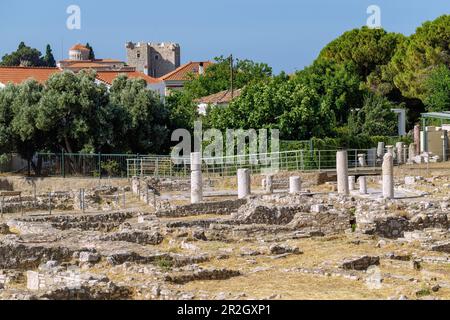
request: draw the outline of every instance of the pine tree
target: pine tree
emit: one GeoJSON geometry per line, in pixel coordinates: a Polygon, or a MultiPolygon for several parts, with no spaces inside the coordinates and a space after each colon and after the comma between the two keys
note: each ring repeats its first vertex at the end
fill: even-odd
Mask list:
{"type": "Polygon", "coordinates": [[[46,48],[46,53],[43,59],[43,64],[48,67],[56,67],[56,62],[53,55],[52,50],[50,45],[48,44],[46,48]]]}
{"type": "Polygon", "coordinates": [[[93,49],[88,42],[86,45],[86,49],[87,47],[90,51],[89,56],[89,60],[95,60],[95,54],[93,49]]]}

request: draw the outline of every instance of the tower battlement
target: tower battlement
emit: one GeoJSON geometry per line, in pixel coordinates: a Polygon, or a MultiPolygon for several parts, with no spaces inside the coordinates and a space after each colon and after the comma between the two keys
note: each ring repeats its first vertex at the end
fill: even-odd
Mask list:
{"type": "Polygon", "coordinates": [[[180,66],[181,49],[179,44],[171,42],[156,43],[144,42],[130,42],[126,43],[127,57],[127,61],[128,65],[136,68],[136,70],[144,73],[150,76],[158,78],[174,70],[180,66]]]}

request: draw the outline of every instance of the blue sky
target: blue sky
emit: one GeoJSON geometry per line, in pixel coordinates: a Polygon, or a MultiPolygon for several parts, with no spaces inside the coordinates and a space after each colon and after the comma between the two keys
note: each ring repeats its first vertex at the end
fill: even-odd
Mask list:
{"type": "Polygon", "coordinates": [[[182,48],[182,62],[211,59],[216,56],[233,54],[237,57],[269,63],[277,73],[282,70],[289,72],[301,69],[313,61],[322,47],[345,31],[364,25],[368,17],[367,6],[374,4],[381,8],[382,26],[389,31],[400,32],[409,35],[426,20],[432,20],[441,15],[450,13],[450,1],[446,0],[257,0],[229,0],[225,1],[209,0],[129,0],[125,1],[109,0],[34,0],[12,1],[0,0],[0,55],[14,51],[20,41],[44,51],[46,43],[51,43],[56,59],[66,58],[68,48],[77,42],[84,43],[88,42],[94,47],[97,58],[116,58],[125,60],[125,41],[179,42],[182,48]],[[67,7],[73,4],[81,7],[81,30],[70,30],[66,29],[67,7]]]}

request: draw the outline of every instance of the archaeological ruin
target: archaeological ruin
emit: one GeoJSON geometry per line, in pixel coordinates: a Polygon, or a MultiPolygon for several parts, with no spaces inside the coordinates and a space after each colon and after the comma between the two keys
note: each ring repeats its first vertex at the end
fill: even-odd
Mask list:
{"type": "Polygon", "coordinates": [[[186,300],[209,299],[225,300],[260,299],[343,299],[362,298],[385,299],[437,299],[450,297],[450,219],[450,165],[446,162],[432,163],[423,152],[418,156],[414,145],[385,146],[381,143],[372,153],[378,158],[369,165],[367,153],[358,152],[350,159],[351,150],[340,150],[335,153],[334,168],[308,171],[299,170],[264,173],[248,167],[240,167],[231,175],[213,175],[205,171],[200,152],[192,154],[187,177],[160,177],[148,175],[136,175],[126,179],[109,179],[105,180],[44,178],[31,181],[21,177],[1,177],[0,262],[0,299],[89,299],[186,300]]]}

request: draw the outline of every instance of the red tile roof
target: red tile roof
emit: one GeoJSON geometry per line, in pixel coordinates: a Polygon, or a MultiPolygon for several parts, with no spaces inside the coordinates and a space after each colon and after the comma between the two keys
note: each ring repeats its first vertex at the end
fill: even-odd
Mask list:
{"type": "Polygon", "coordinates": [[[93,62],[76,62],[78,63],[73,63],[65,67],[70,68],[78,68],[83,69],[96,68],[108,68],[109,66],[93,62]]]}
{"type": "Polygon", "coordinates": [[[29,79],[33,79],[41,83],[43,83],[53,74],[62,72],[57,68],[52,68],[30,67],[0,67],[0,83],[6,84],[11,83],[15,84],[19,84],[29,79]]]}
{"type": "Polygon", "coordinates": [[[200,64],[203,63],[204,70],[208,67],[213,63],[209,61],[204,61],[206,62],[190,62],[185,64],[181,66],[175,70],[159,78],[160,79],[164,81],[185,81],[190,80],[189,75],[195,74],[193,75],[198,75],[199,73],[200,64]]]}
{"type": "Polygon", "coordinates": [[[123,63],[125,62],[115,59],[104,59],[86,60],[79,60],[65,59],[60,61],[60,62],[77,63],[123,63]]]}
{"type": "Polygon", "coordinates": [[[161,80],[146,75],[143,73],[135,71],[97,71],[97,79],[110,85],[111,85],[115,78],[117,78],[119,75],[124,74],[128,76],[128,78],[140,78],[145,80],[148,84],[153,84],[161,82],[159,81],[161,80]]]}
{"type": "Polygon", "coordinates": [[[70,50],[85,51],[90,51],[87,47],[81,44],[78,44],[74,45],[74,46],[70,48],[70,50]]]}
{"type": "Polygon", "coordinates": [[[232,95],[231,90],[227,90],[197,99],[194,101],[198,103],[211,104],[226,104],[230,103],[233,99],[239,97],[241,94],[242,90],[238,89],[233,91],[232,95]]]}
{"type": "MultiPolygon", "coordinates": [[[[29,79],[34,79],[43,84],[53,74],[62,72],[62,70],[55,68],[24,67],[0,67],[0,83],[6,84],[10,83],[19,84],[29,79]]],[[[159,83],[160,80],[146,75],[143,73],[135,71],[97,71],[97,75],[96,78],[104,83],[111,84],[115,78],[121,74],[126,74],[130,78],[142,78],[149,84],[159,83]]]]}

